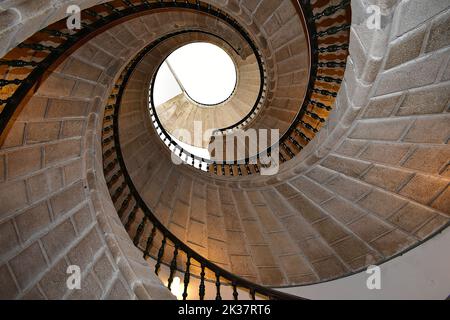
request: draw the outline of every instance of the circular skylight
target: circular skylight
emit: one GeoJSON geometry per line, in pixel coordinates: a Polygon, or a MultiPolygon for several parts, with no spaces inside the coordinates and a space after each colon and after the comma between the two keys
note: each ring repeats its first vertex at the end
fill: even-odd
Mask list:
{"type": "Polygon", "coordinates": [[[213,44],[200,42],[186,45],[174,51],[164,62],[159,71],[155,80],[154,95],[154,99],[155,107],[184,92],[189,98],[200,104],[207,105],[215,105],[223,102],[231,96],[235,88],[237,77],[234,63],[230,56],[221,48],[213,44]]]}

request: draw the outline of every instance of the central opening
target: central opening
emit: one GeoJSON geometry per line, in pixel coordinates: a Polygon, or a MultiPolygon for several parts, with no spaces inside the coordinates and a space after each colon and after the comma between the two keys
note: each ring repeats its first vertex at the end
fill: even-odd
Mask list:
{"type": "Polygon", "coordinates": [[[221,103],[230,98],[236,88],[237,76],[235,64],[230,56],[221,48],[215,45],[204,42],[199,42],[186,45],[176,50],[168,56],[161,66],[155,79],[154,88],[154,100],[155,106],[159,106],[177,96],[184,93],[189,99],[198,104],[206,106],[213,106],[221,103]]]}

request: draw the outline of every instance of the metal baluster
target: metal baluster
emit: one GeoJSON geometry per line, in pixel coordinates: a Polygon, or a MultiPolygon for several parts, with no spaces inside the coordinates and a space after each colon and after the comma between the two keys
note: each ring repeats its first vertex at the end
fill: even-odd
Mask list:
{"type": "Polygon", "coordinates": [[[245,167],[248,175],[251,175],[252,174],[249,166],[248,163],[245,163],[245,167]]]}
{"type": "Polygon", "coordinates": [[[127,185],[126,186],[126,182],[124,182],[118,187],[120,188],[117,188],[112,197],[113,202],[116,202],[120,196],[121,196],[127,185]]]}
{"type": "Polygon", "coordinates": [[[314,91],[312,92],[318,93],[322,95],[336,97],[337,95],[337,93],[335,92],[331,92],[327,90],[321,89],[317,89],[315,88],[311,90],[314,91]]]}
{"type": "Polygon", "coordinates": [[[155,266],[155,271],[156,275],[158,275],[162,260],[164,253],[164,251],[167,239],[166,240],[166,235],[163,235],[163,238],[160,249],[159,249],[157,258],[157,262],[155,266]]]}
{"type": "Polygon", "coordinates": [[[147,222],[147,218],[145,215],[142,219],[142,220],[137,229],[136,234],[133,240],[134,245],[137,246],[139,245],[140,239],[142,235],[144,229],[147,222]]]}
{"type": "Polygon", "coordinates": [[[110,188],[117,182],[120,177],[121,175],[122,177],[122,172],[120,168],[119,171],[113,175],[107,183],[107,186],[110,188]]]}
{"type": "Polygon", "coordinates": [[[18,79],[8,80],[0,79],[0,87],[1,87],[9,85],[19,85],[21,84],[23,80],[18,79]]]}
{"type": "Polygon", "coordinates": [[[190,278],[190,267],[191,263],[190,260],[191,258],[188,252],[187,257],[186,268],[184,278],[184,285],[183,300],[187,300],[188,292],[187,294],[190,278]]]}
{"type": "Polygon", "coordinates": [[[117,212],[117,215],[118,213],[120,219],[124,218],[123,217],[123,215],[127,209],[129,204],[130,204],[132,198],[134,198],[129,194],[122,203],[122,204],[117,212]]]}
{"type": "Polygon", "coordinates": [[[200,276],[201,276],[199,288],[199,296],[200,300],[204,300],[205,292],[205,266],[203,265],[201,265],[201,271],[200,276]]]}
{"type": "Polygon", "coordinates": [[[324,123],[326,120],[315,113],[311,112],[307,110],[306,109],[305,114],[306,114],[310,116],[312,118],[319,121],[319,122],[324,123]]]}
{"type": "Polygon", "coordinates": [[[250,288],[249,294],[250,293],[251,300],[256,300],[256,292],[254,288],[250,288]]]}
{"type": "Polygon", "coordinates": [[[57,51],[59,50],[55,47],[42,45],[42,44],[35,43],[29,44],[31,43],[22,43],[17,46],[20,48],[24,48],[31,49],[37,51],[47,51],[54,52],[52,51],[57,51]]]}
{"type": "Polygon", "coordinates": [[[238,299],[238,295],[237,286],[235,281],[232,282],[233,294],[234,300],[237,301],[238,299]]]}
{"type": "Polygon", "coordinates": [[[336,83],[341,84],[342,82],[342,80],[340,79],[327,76],[321,76],[319,75],[315,77],[317,78],[315,79],[329,83],[333,82],[336,83]]]}
{"type": "Polygon", "coordinates": [[[215,281],[216,289],[216,300],[222,300],[222,298],[220,292],[220,287],[221,283],[220,282],[220,275],[217,271],[215,275],[216,277],[216,283],[215,281]]]}
{"type": "Polygon", "coordinates": [[[144,259],[145,259],[150,256],[150,252],[153,242],[156,232],[156,227],[153,223],[153,226],[149,236],[147,240],[147,242],[146,247],[144,253],[144,259]]]}
{"type": "Polygon", "coordinates": [[[179,245],[175,244],[173,256],[170,266],[170,271],[168,281],[168,287],[170,291],[171,287],[173,281],[174,275],[176,271],[177,267],[177,261],[176,261],[178,253],[178,246],[179,245]]]}
{"type": "Polygon", "coordinates": [[[324,104],[323,103],[312,100],[309,100],[308,102],[313,105],[319,108],[324,109],[328,111],[332,110],[332,108],[331,107],[324,104]]]}
{"type": "Polygon", "coordinates": [[[346,62],[340,62],[330,61],[328,62],[319,62],[316,64],[320,67],[333,68],[344,68],[346,66],[346,62]]]}
{"type": "Polygon", "coordinates": [[[238,171],[238,175],[241,176],[243,175],[240,165],[241,164],[237,164],[238,171]]]}
{"type": "Polygon", "coordinates": [[[234,176],[233,165],[231,164],[227,165],[229,166],[230,174],[232,176],[234,176]]]}
{"type": "Polygon", "coordinates": [[[323,31],[319,32],[318,32],[314,35],[312,37],[317,39],[318,37],[322,37],[332,35],[342,31],[349,30],[350,28],[350,24],[343,24],[345,25],[335,26],[331,27],[323,31]]]}
{"type": "MultiPolygon", "coordinates": [[[[135,205],[129,215],[127,219],[127,223],[125,224],[125,228],[128,232],[130,228],[132,223],[135,221],[137,210],[138,212],[139,207],[136,205],[135,205]]],[[[124,202],[124,205],[127,207],[131,199],[131,193],[124,202]]]]}
{"type": "Polygon", "coordinates": [[[347,44],[343,44],[339,45],[332,45],[324,47],[321,47],[317,49],[318,52],[323,53],[330,53],[335,52],[340,50],[344,50],[348,49],[349,45],[347,44]]]}
{"type": "Polygon", "coordinates": [[[106,174],[110,173],[116,166],[118,162],[118,159],[116,158],[105,167],[104,172],[106,174]]]}

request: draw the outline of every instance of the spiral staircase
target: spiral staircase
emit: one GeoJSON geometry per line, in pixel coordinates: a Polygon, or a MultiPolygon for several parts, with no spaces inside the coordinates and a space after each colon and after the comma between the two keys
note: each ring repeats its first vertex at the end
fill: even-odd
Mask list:
{"type": "Polygon", "coordinates": [[[380,265],[418,247],[446,230],[450,218],[449,170],[450,148],[449,85],[450,7],[446,1],[434,0],[424,7],[419,1],[373,0],[323,0],[75,1],[81,8],[81,30],[67,30],[65,1],[0,1],[0,73],[0,297],[4,299],[170,299],[215,299],[303,299],[283,289],[330,282],[365,271],[369,265],[380,265]],[[236,62],[239,79],[234,94],[224,103],[207,110],[190,103],[180,104],[175,112],[153,105],[154,80],[162,63],[176,49],[193,42],[208,42],[223,48],[236,62]],[[210,141],[231,138],[236,131],[279,129],[279,141],[233,162],[223,158],[204,159],[184,149],[172,135],[176,126],[190,127],[197,120],[216,130],[210,141]],[[78,265],[82,273],[82,290],[69,290],[66,285],[67,266],[78,265]],[[374,4],[381,8],[381,26],[375,30],[367,27],[367,7],[374,4]],[[268,160],[280,163],[277,174],[263,175],[268,160]]]}

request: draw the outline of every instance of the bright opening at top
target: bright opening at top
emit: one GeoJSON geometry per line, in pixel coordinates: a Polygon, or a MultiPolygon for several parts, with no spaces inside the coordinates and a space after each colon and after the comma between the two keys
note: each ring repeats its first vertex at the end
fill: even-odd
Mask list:
{"type": "Polygon", "coordinates": [[[200,42],[186,45],[176,50],[165,60],[160,69],[155,80],[155,85],[153,95],[155,106],[159,105],[184,92],[191,99],[200,104],[207,105],[215,105],[223,102],[231,96],[236,86],[237,76],[234,62],[231,58],[224,50],[217,46],[209,43],[200,42]]]}

